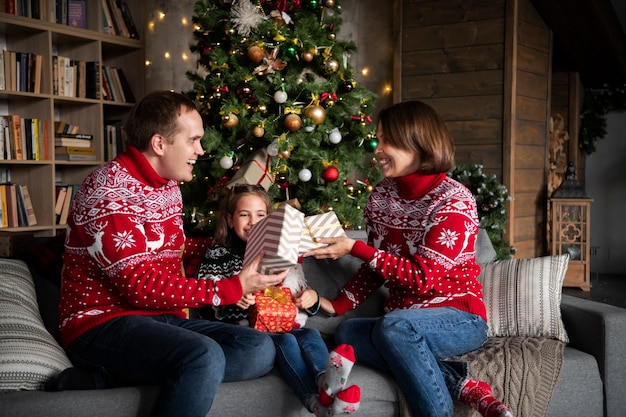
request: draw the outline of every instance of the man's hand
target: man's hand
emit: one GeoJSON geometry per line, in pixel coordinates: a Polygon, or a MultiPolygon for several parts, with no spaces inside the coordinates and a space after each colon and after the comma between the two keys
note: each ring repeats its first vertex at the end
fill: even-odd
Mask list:
{"type": "Polygon", "coordinates": [[[258,267],[263,257],[263,253],[261,253],[247,266],[239,273],[239,277],[243,292],[244,295],[259,291],[269,287],[274,286],[282,282],[289,271],[288,269],[276,274],[265,275],[258,272],[258,267]]]}

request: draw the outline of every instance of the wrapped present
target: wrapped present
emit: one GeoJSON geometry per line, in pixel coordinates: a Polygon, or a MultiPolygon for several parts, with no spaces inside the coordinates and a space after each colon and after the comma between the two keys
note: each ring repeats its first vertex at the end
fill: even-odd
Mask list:
{"type": "Polygon", "coordinates": [[[299,254],[324,246],[321,244],[315,241],[315,238],[322,237],[336,237],[345,236],[345,232],[334,211],[330,211],[319,215],[308,216],[304,218],[304,228],[301,234],[301,240],[299,248],[299,254]]]}
{"type": "Polygon", "coordinates": [[[249,317],[250,325],[254,328],[261,331],[277,333],[283,333],[288,332],[293,328],[297,312],[297,309],[293,301],[290,289],[285,287],[270,287],[255,294],[256,302],[249,310],[249,317]]]}
{"type": "Polygon", "coordinates": [[[244,267],[253,261],[260,252],[265,253],[259,267],[259,272],[266,274],[276,273],[284,270],[296,264],[298,260],[301,234],[303,228],[304,214],[289,205],[284,205],[270,213],[261,221],[255,224],[250,230],[243,262],[244,267]]]}
{"type": "Polygon", "coordinates": [[[249,159],[241,165],[240,169],[235,174],[227,184],[227,187],[231,187],[239,184],[247,184],[260,185],[267,191],[273,182],[273,179],[269,172],[270,164],[270,158],[265,148],[263,148],[253,153],[249,159]]]}

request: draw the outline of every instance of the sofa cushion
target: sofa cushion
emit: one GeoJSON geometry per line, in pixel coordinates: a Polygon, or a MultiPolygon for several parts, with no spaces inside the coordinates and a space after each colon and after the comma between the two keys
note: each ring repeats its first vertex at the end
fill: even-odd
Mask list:
{"type": "Polygon", "coordinates": [[[549,256],[527,259],[513,259],[490,262],[482,265],[479,280],[483,286],[483,295],[488,317],[489,327],[488,336],[493,337],[508,337],[512,336],[533,337],[546,337],[569,342],[562,320],[560,307],[563,281],[569,260],[569,254],[557,256],[549,256]]]}
{"type": "Polygon", "coordinates": [[[46,329],[43,323],[37,304],[35,287],[29,269],[23,261],[10,259],[0,259],[0,391],[27,390],[42,389],[46,381],[61,371],[72,366],[64,351],[46,329]]]}

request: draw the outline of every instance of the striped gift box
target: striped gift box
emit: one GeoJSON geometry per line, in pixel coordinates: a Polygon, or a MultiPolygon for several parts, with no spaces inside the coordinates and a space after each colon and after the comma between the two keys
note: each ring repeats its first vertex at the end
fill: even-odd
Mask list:
{"type": "Polygon", "coordinates": [[[300,243],[304,219],[304,214],[289,205],[284,205],[272,212],[264,219],[256,224],[251,228],[245,252],[243,266],[249,264],[262,250],[264,255],[259,267],[259,272],[265,274],[277,273],[296,264],[299,256],[298,250],[300,243]]]}
{"type": "Polygon", "coordinates": [[[329,211],[329,212],[317,215],[304,217],[304,223],[305,227],[302,232],[299,250],[299,253],[302,254],[308,251],[324,246],[316,242],[314,238],[321,237],[336,237],[345,236],[345,232],[334,211],[329,211]]]}

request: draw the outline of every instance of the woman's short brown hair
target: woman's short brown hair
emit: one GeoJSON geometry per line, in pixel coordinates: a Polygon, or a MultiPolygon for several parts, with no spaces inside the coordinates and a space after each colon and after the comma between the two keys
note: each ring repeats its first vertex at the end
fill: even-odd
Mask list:
{"type": "Polygon", "coordinates": [[[430,106],[420,101],[408,101],[393,105],[381,111],[378,117],[379,125],[383,132],[385,142],[405,151],[413,151],[418,154],[420,165],[417,173],[424,174],[448,173],[455,167],[454,159],[455,147],[445,123],[438,113],[430,106]]]}

